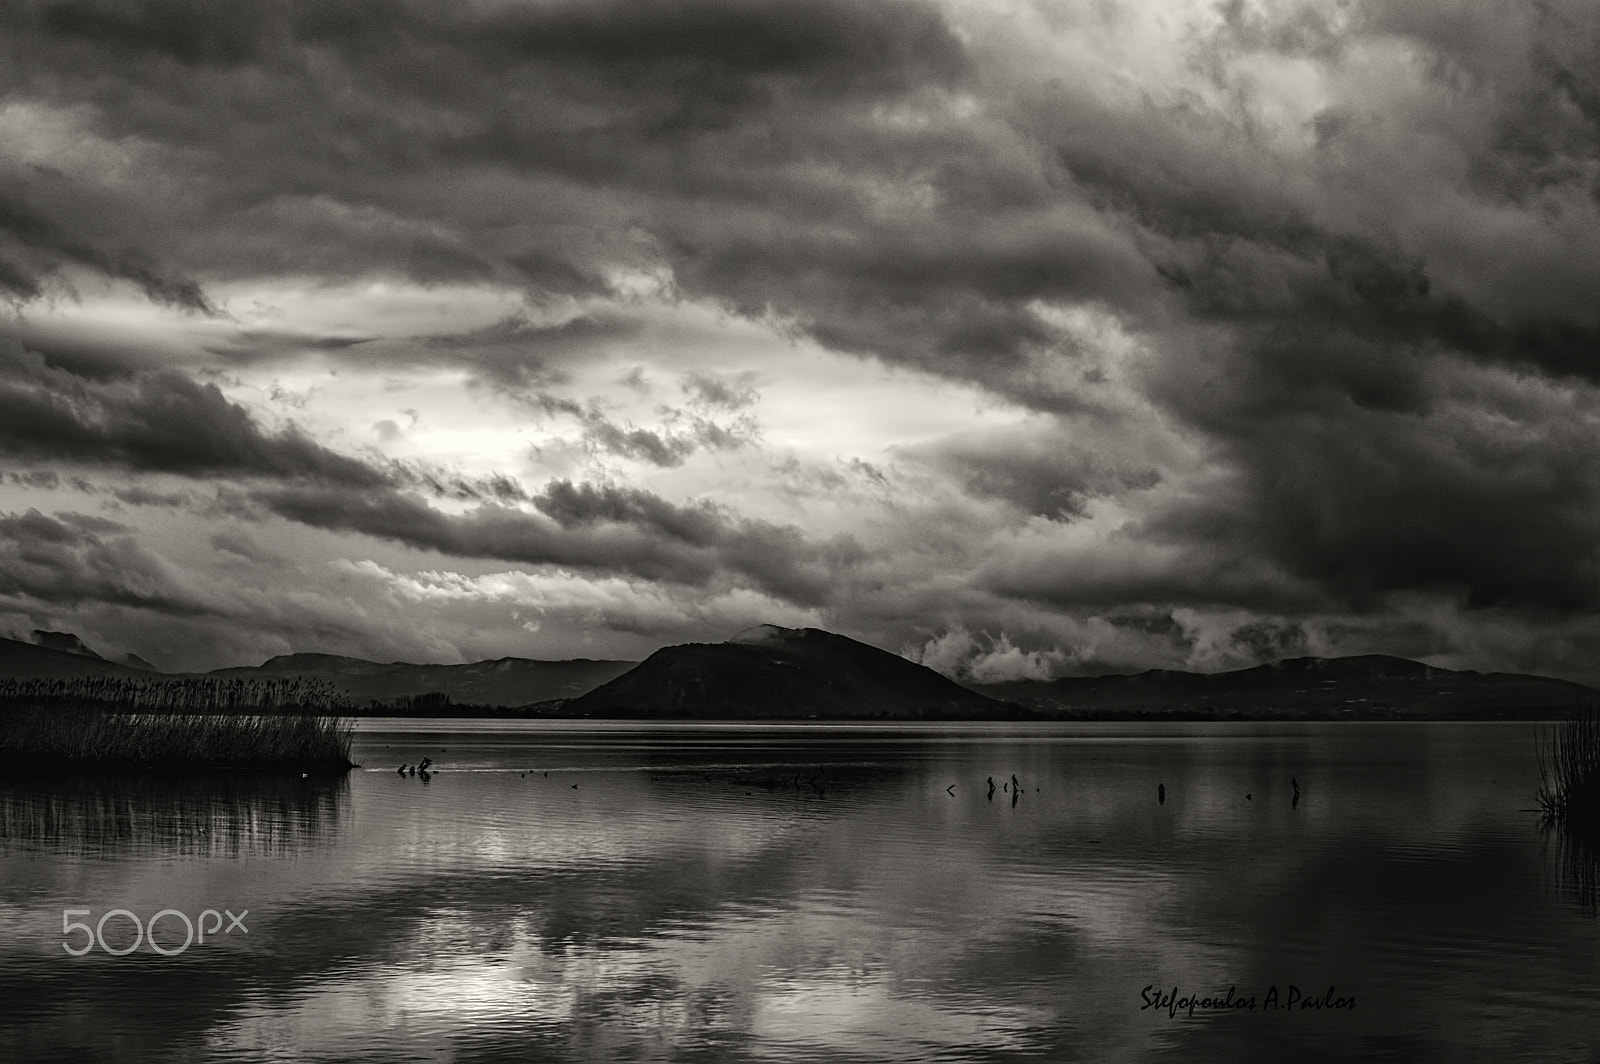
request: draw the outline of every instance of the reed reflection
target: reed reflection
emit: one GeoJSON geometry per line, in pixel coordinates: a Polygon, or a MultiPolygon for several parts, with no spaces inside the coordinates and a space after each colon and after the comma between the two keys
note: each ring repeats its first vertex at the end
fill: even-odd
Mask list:
{"type": "Polygon", "coordinates": [[[1600,915],[1600,840],[1586,834],[1571,832],[1559,826],[1547,826],[1542,831],[1547,870],[1552,874],[1552,883],[1557,893],[1566,900],[1577,905],[1590,916],[1600,915]]]}
{"type": "Polygon", "coordinates": [[[123,774],[23,776],[0,782],[0,853],[46,852],[66,856],[117,857],[132,855],[198,857],[279,856],[329,844],[336,837],[350,801],[348,780],[342,775],[305,777],[246,772],[222,772],[173,776],[123,774]]]}

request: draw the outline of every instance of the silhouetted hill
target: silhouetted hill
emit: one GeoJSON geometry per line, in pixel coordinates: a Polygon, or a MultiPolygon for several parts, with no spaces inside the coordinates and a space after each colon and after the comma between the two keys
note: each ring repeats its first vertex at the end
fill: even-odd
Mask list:
{"type": "Polygon", "coordinates": [[[974,689],[996,698],[1014,701],[1046,717],[1210,717],[1354,719],[1478,719],[1558,717],[1595,702],[1600,692],[1580,684],[1537,676],[1438,669],[1407,659],[1378,655],[1335,658],[1294,658],[1241,670],[1210,674],[1155,669],[1137,674],[975,685],[974,689]]]}
{"type": "Polygon", "coordinates": [[[560,707],[562,715],[607,717],[708,718],[807,718],[811,717],[974,718],[1006,716],[1009,707],[965,688],[921,665],[852,639],[816,629],[788,629],[763,624],[723,643],[678,645],[661,649],[629,672],[560,707]]]}
{"type": "Polygon", "coordinates": [[[48,647],[12,639],[0,639],[0,677],[24,679],[67,679],[90,676],[105,676],[139,678],[151,678],[159,675],[140,668],[107,661],[96,655],[48,647]]]}
{"type": "Polygon", "coordinates": [[[36,629],[31,632],[31,639],[34,644],[45,648],[102,660],[102,656],[91,649],[74,633],[41,630],[36,629]]]}

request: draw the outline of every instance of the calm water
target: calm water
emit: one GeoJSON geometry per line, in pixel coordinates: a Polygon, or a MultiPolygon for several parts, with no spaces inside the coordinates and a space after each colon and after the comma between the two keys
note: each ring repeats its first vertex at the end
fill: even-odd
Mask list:
{"type": "MultiPolygon", "coordinates": [[[[239,777],[0,782],[0,1059],[231,1061],[761,1061],[1593,1060],[1600,1053],[1600,929],[1594,916],[1594,856],[1541,834],[1529,807],[1537,780],[1533,727],[1525,725],[728,727],[367,721],[355,757],[366,769],[336,783],[239,777]],[[164,909],[153,949],[69,956],[88,932],[62,933],[66,919],[92,924],[119,908],[144,921],[164,909]],[[1159,991],[1257,1000],[1255,1010],[1141,1008],[1159,991]],[[1285,1008],[1292,996],[1354,1000],[1354,1009],[1285,1008]],[[431,754],[441,771],[428,783],[394,773],[431,754]],[[185,916],[211,932],[182,950],[185,916]]],[[[123,950],[136,940],[131,916],[113,915],[102,925],[104,947],[123,950]]]]}

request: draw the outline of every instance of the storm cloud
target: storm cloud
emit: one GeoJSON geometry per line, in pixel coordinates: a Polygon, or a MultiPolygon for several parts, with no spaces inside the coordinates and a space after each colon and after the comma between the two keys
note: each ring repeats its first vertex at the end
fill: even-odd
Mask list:
{"type": "MultiPolygon", "coordinates": [[[[720,596],[729,588],[978,676],[1106,665],[1242,663],[1288,652],[1394,649],[1448,662],[1592,674],[1600,627],[1600,20],[1592,4],[35,1],[0,13],[0,292],[13,307],[0,354],[0,455],[21,475],[5,483],[5,512],[58,507],[73,478],[120,475],[128,532],[140,544],[159,512],[236,559],[291,557],[275,535],[364,556],[383,546],[426,558],[473,559],[720,596]],[[252,521],[251,547],[215,522],[252,521]]],[[[405,580],[406,557],[386,553],[383,570],[405,580]]]]}
{"type": "Polygon", "coordinates": [[[19,347],[0,349],[0,453],[33,459],[49,458],[192,476],[217,475],[300,477],[350,486],[373,486],[385,479],[364,464],[333,452],[291,428],[275,434],[264,432],[244,408],[228,401],[214,384],[203,384],[177,372],[146,372],[127,380],[95,381],[47,365],[42,358],[19,347]]]}
{"type": "Polygon", "coordinates": [[[364,534],[455,557],[477,558],[623,574],[669,583],[707,584],[720,575],[743,580],[780,600],[811,607],[827,601],[831,587],[863,553],[848,535],[813,544],[799,529],[747,519],[731,518],[710,505],[677,506],[646,492],[558,481],[531,499],[538,513],[488,502],[462,514],[445,514],[414,495],[393,491],[357,493],[327,488],[283,488],[258,492],[236,513],[249,517],[256,508],[308,526],[364,534]]]}
{"type": "Polygon", "coordinates": [[[140,545],[130,533],[132,528],[90,516],[67,513],[49,516],[34,510],[0,517],[0,597],[36,601],[51,607],[68,607],[89,603],[103,603],[151,609],[163,614],[192,615],[214,611],[207,595],[178,569],[140,545]]]}

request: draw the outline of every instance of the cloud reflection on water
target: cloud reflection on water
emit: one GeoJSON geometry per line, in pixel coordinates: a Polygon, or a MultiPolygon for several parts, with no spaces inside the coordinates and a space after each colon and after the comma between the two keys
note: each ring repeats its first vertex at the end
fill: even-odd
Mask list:
{"type": "MultiPolygon", "coordinates": [[[[39,855],[0,862],[5,896],[38,918],[17,924],[4,954],[33,980],[0,979],[16,1011],[0,1032],[33,1049],[60,1043],[94,1055],[122,1030],[135,1059],[243,1059],[634,1060],[1271,1059],[1297,1049],[1327,1060],[1397,1048],[1428,1057],[1470,1045],[1557,1046],[1600,1035],[1582,1005],[1600,954],[1594,923],[1565,901],[1541,895],[1539,841],[1516,812],[1522,731],[1287,729],[1284,734],[998,741],[949,738],[858,747],[827,741],[742,756],[662,737],[663,750],[546,750],[535,739],[487,752],[452,739],[445,770],[428,786],[378,771],[353,775],[335,846],[190,862],[210,874],[248,869],[251,947],[190,956],[183,966],[97,956],[79,964],[18,949],[74,886],[22,884],[39,855]],[[1293,982],[1308,990],[1334,984],[1360,997],[1359,1015],[1175,1017],[1138,1008],[1145,985],[1246,994],[1293,982]],[[736,782],[771,768],[829,764],[835,773],[826,797],[736,782]],[[1017,773],[1026,790],[1017,804],[985,798],[983,780],[1017,773]],[[1298,809],[1275,782],[1291,768],[1307,790],[1298,809]],[[521,774],[540,759],[563,766],[548,777],[521,774]]],[[[118,874],[75,883],[174,882],[125,852],[100,863],[118,874]]]]}

